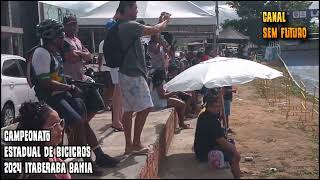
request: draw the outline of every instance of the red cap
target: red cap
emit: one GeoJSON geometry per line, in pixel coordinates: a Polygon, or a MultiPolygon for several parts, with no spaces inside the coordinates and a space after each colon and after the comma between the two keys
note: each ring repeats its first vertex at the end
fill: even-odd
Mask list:
{"type": "Polygon", "coordinates": [[[70,16],[65,16],[63,20],[63,23],[64,25],[72,23],[77,23],[77,20],[76,16],[72,15],[68,15],[70,16]]]}

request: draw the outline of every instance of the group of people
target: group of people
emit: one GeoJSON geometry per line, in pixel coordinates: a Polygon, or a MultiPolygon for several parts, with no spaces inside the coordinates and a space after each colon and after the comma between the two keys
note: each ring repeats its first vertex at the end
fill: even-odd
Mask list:
{"type": "MultiPolygon", "coordinates": [[[[67,135],[68,139],[68,145],[73,145],[78,146],[85,145],[89,145],[96,158],[94,162],[91,158],[83,158],[83,160],[92,162],[94,166],[94,175],[102,175],[102,169],[99,167],[115,167],[121,161],[112,157],[103,152],[97,140],[96,135],[88,123],[97,113],[105,108],[105,103],[98,90],[94,88],[86,87],[80,87],[67,83],[67,77],[77,81],[94,82],[94,80],[84,74],[84,61],[91,61],[92,55],[83,45],[76,35],[78,28],[76,16],[71,15],[64,17],[63,23],[52,19],[47,19],[39,23],[36,28],[37,34],[42,43],[28,52],[26,56],[28,63],[28,82],[34,89],[39,102],[32,103],[28,102],[24,103],[20,110],[19,125],[18,129],[50,129],[52,138],[50,145],[58,145],[62,143],[64,131],[67,135]]],[[[104,92],[112,94],[115,99],[123,99],[121,100],[114,100],[113,103],[122,103],[113,105],[113,118],[117,119],[113,125],[117,129],[124,131],[126,143],[125,154],[140,153],[146,153],[150,150],[141,143],[141,133],[147,117],[153,106],[152,100],[146,78],[147,73],[143,47],[141,43],[140,38],[144,36],[151,36],[159,34],[168,24],[170,17],[167,15],[161,14],[158,25],[150,26],[143,25],[135,21],[137,14],[137,6],[135,1],[121,1],[117,10],[117,13],[112,22],[110,22],[107,27],[109,30],[115,23],[119,23],[119,36],[124,49],[128,49],[123,65],[118,69],[112,69],[107,67],[101,68],[106,65],[101,63],[100,70],[111,73],[105,73],[110,82],[109,87],[112,87],[111,93],[107,91],[104,92]],[[131,134],[133,112],[137,112],[135,121],[134,136],[132,141],[131,134]]],[[[49,159],[43,159],[43,161],[64,161],[58,158],[49,159]]],[[[70,175],[63,176],[55,175],[56,178],[70,178],[70,175]]]]}
{"type": "MultiPolygon", "coordinates": [[[[30,81],[35,90],[39,102],[33,103],[24,103],[20,110],[19,125],[18,129],[51,129],[51,142],[41,145],[58,145],[62,143],[63,133],[67,133],[68,145],[89,145],[96,157],[95,162],[89,157],[82,160],[92,162],[94,166],[94,175],[102,175],[101,167],[116,167],[120,160],[112,157],[103,152],[91,127],[88,123],[99,111],[103,110],[108,102],[103,99],[97,89],[80,87],[73,84],[68,84],[65,77],[68,76],[75,80],[90,82],[95,81],[83,73],[84,61],[90,61],[92,56],[76,36],[78,29],[76,17],[71,15],[64,18],[63,23],[50,19],[44,20],[36,26],[37,34],[43,43],[29,52],[30,64],[30,81]]],[[[186,117],[194,115],[194,105],[197,101],[197,92],[186,92],[170,93],[163,89],[164,82],[178,74],[181,70],[173,65],[175,61],[174,56],[174,48],[167,43],[160,34],[168,25],[170,18],[170,14],[162,13],[159,18],[159,23],[153,26],[141,24],[136,21],[137,13],[137,5],[135,1],[120,1],[119,6],[113,19],[106,24],[106,34],[117,23],[119,30],[118,32],[123,49],[127,49],[123,64],[118,68],[107,67],[107,56],[103,50],[104,42],[102,41],[99,46],[99,71],[104,72],[106,78],[104,96],[112,97],[112,111],[113,127],[119,131],[124,131],[125,143],[124,155],[148,153],[149,149],[141,143],[141,134],[148,115],[153,108],[159,108],[174,107],[178,114],[180,128],[185,129],[193,128],[184,122],[186,117]],[[151,36],[147,51],[151,57],[152,69],[152,86],[148,82],[148,70],[146,65],[144,44],[139,40],[145,36],[151,36]],[[133,140],[132,138],[132,120],[134,111],[136,114],[133,140]]],[[[217,105],[219,97],[211,92],[206,95],[206,110],[199,116],[194,143],[195,153],[199,160],[207,160],[208,153],[220,144],[223,150],[231,155],[229,158],[234,176],[239,178],[239,163],[240,157],[235,147],[226,141],[220,122],[219,108],[221,103],[217,105]]],[[[233,98],[228,97],[233,90],[226,88],[227,99],[224,106],[228,116],[228,104],[233,98]]],[[[69,174],[62,176],[54,173],[54,178],[72,178],[69,174]]],[[[41,160],[45,161],[64,161],[58,158],[41,160]]],[[[204,60],[210,57],[200,57],[204,60]]]]}

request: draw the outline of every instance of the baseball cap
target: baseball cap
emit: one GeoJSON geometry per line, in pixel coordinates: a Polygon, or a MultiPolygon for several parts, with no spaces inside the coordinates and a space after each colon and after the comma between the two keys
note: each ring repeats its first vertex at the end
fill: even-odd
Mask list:
{"type": "Polygon", "coordinates": [[[65,16],[63,19],[63,23],[64,25],[72,23],[77,23],[77,19],[76,16],[72,15],[68,15],[70,16],[65,16]]]}

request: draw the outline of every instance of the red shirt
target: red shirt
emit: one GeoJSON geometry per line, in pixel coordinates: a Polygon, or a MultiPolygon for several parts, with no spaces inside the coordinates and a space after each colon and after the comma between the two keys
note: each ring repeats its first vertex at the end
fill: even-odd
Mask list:
{"type": "Polygon", "coordinates": [[[209,59],[209,55],[203,55],[201,58],[202,63],[204,61],[210,60],[209,59]]]}

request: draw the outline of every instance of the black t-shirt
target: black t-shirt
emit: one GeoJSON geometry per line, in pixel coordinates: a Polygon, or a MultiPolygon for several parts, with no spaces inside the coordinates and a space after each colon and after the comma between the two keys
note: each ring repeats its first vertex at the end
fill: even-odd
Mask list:
{"type": "Polygon", "coordinates": [[[223,87],[226,89],[227,89],[227,90],[224,95],[224,100],[228,100],[232,101],[233,95],[231,89],[232,91],[232,86],[225,86],[227,87],[223,87]]]}
{"type": "Polygon", "coordinates": [[[201,113],[199,117],[198,117],[195,135],[194,144],[194,150],[197,158],[201,161],[207,161],[208,159],[208,155],[209,151],[213,150],[217,145],[219,145],[216,140],[222,137],[225,137],[224,131],[222,127],[221,126],[219,118],[220,117],[219,113],[214,113],[206,111],[202,113],[201,113]]]}

